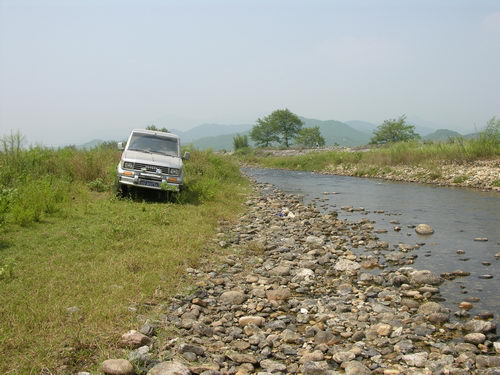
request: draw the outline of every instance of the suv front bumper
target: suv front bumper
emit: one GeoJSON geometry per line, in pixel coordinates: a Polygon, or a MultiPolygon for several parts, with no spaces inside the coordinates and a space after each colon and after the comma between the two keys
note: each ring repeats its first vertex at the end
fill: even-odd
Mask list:
{"type": "Polygon", "coordinates": [[[181,190],[182,184],[182,176],[170,176],[152,173],[130,170],[125,170],[119,166],[118,169],[118,182],[121,184],[143,188],[156,190],[173,191],[177,192],[181,190]]]}

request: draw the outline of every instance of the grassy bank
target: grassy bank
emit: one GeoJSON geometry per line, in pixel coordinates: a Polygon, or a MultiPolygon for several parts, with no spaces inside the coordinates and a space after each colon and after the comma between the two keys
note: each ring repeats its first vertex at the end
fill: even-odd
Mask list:
{"type": "Polygon", "coordinates": [[[55,151],[46,149],[20,150],[17,156],[8,150],[0,154],[3,207],[0,249],[0,371],[6,374],[71,373],[77,370],[91,369],[104,358],[124,356],[124,352],[117,345],[120,334],[138,326],[137,315],[143,313],[148,306],[159,302],[175,291],[186,267],[193,265],[210,250],[210,241],[220,220],[234,219],[241,208],[248,187],[234,162],[220,156],[195,151],[186,166],[190,189],[180,199],[183,203],[166,203],[147,198],[143,200],[117,200],[111,190],[115,164],[119,154],[113,149],[104,147],[88,151],[69,149],[55,151]],[[11,163],[13,157],[18,164],[15,169],[11,163]]]}
{"type": "Polygon", "coordinates": [[[443,164],[464,164],[481,160],[494,160],[500,158],[500,139],[483,134],[476,139],[455,139],[448,142],[405,142],[387,145],[383,147],[372,149],[368,151],[326,151],[312,152],[307,154],[291,156],[272,156],[263,151],[249,151],[240,153],[238,157],[244,162],[270,168],[279,168],[297,170],[332,172],[340,168],[348,174],[359,176],[383,176],[393,173],[397,167],[421,167],[435,174],[435,178],[440,177],[436,169],[443,164]]]}

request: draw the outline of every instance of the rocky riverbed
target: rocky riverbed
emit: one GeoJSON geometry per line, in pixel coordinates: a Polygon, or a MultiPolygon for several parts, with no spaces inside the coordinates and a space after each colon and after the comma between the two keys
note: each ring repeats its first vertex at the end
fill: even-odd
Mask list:
{"type": "Polygon", "coordinates": [[[129,350],[124,359],[110,359],[102,364],[103,372],[109,374],[187,375],[250,374],[358,375],[372,374],[500,374],[500,344],[490,314],[461,319],[470,307],[466,302],[456,312],[443,307],[439,286],[445,281],[433,272],[411,268],[413,247],[394,249],[388,242],[380,241],[369,219],[352,222],[338,219],[335,213],[322,214],[312,205],[306,206],[295,196],[283,194],[268,185],[258,184],[254,196],[247,202],[248,210],[236,225],[223,225],[217,237],[217,246],[224,248],[224,255],[206,258],[197,269],[187,269],[187,277],[191,287],[161,306],[150,316],[140,316],[141,324],[122,336],[121,345],[129,350]],[[394,265],[375,273],[371,271],[382,262],[394,265]]]}

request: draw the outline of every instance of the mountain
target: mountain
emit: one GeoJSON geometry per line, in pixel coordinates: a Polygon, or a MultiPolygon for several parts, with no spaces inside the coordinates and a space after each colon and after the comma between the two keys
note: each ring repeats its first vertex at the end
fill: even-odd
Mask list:
{"type": "Polygon", "coordinates": [[[312,127],[319,126],[321,134],[325,139],[327,147],[336,143],[342,146],[357,146],[367,144],[370,140],[371,136],[367,133],[355,129],[343,122],[332,120],[325,120],[327,121],[305,118],[301,118],[304,123],[304,127],[312,127]]]}
{"type": "MultiPolygon", "coordinates": [[[[367,144],[370,139],[370,135],[355,129],[345,123],[333,120],[329,120],[325,121],[314,119],[305,118],[301,117],[305,128],[319,126],[321,134],[325,139],[327,147],[336,143],[343,146],[357,146],[367,144]]],[[[243,124],[239,129],[242,130],[231,133],[198,138],[191,141],[185,141],[182,134],[183,144],[191,143],[197,148],[202,149],[211,148],[214,150],[233,150],[233,138],[236,134],[245,135],[249,135],[250,125],[245,129],[243,124]]],[[[222,131],[224,126],[220,124],[217,130],[222,131]]],[[[226,129],[236,129],[235,126],[226,126],[226,129]]],[[[210,128],[205,129],[210,130],[210,128]]]]}
{"type": "Polygon", "coordinates": [[[345,121],[343,122],[356,130],[364,132],[371,135],[378,125],[365,121],[355,120],[351,120],[349,121],[345,121]]]}
{"type": "Polygon", "coordinates": [[[183,144],[190,143],[196,140],[203,138],[207,138],[225,135],[240,133],[248,131],[252,128],[252,125],[247,124],[233,125],[209,124],[202,124],[186,131],[184,131],[173,129],[168,129],[173,133],[180,136],[183,144]]]}
{"type": "Polygon", "coordinates": [[[441,141],[446,141],[450,138],[461,137],[463,136],[458,132],[446,129],[439,129],[434,132],[423,137],[424,140],[441,141]]]}
{"type": "Polygon", "coordinates": [[[407,119],[407,124],[414,125],[416,133],[420,134],[423,138],[424,137],[436,131],[436,129],[442,128],[442,125],[440,126],[436,124],[426,120],[414,116],[412,117],[409,116],[407,119]]]}
{"type": "MultiPolygon", "coordinates": [[[[248,135],[250,131],[245,131],[247,132],[228,134],[200,138],[191,142],[192,145],[201,150],[210,148],[216,151],[225,150],[233,150],[233,137],[238,134],[243,135],[248,135]]],[[[249,138],[249,144],[251,141],[249,138]]]]}

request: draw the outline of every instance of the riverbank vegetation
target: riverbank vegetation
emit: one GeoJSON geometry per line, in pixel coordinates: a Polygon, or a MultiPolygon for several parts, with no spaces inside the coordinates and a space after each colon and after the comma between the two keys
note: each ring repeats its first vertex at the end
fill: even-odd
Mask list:
{"type": "MultiPolygon", "coordinates": [[[[444,142],[434,142],[414,140],[410,141],[390,143],[362,150],[332,150],[316,151],[294,155],[280,156],[263,149],[247,150],[235,154],[244,163],[263,167],[324,172],[358,176],[379,177],[400,180],[428,182],[447,182],[439,180],[445,174],[449,174],[449,184],[457,184],[467,186],[474,184],[472,176],[466,175],[466,171],[461,175],[453,175],[453,169],[448,173],[442,170],[445,165],[463,165],[486,160],[494,161],[500,159],[500,120],[493,118],[485,129],[475,138],[468,139],[462,138],[454,138],[444,142]]],[[[498,179],[488,182],[488,186],[497,187],[499,183],[498,179]]],[[[478,182],[476,187],[486,187],[478,182]]]]}
{"type": "Polygon", "coordinates": [[[234,160],[208,152],[191,151],[191,161],[185,163],[189,189],[174,202],[165,202],[147,194],[139,195],[134,199],[117,199],[113,191],[114,171],[120,155],[112,144],[90,150],[80,150],[70,147],[57,150],[40,147],[24,149],[19,133],[3,138],[0,156],[0,197],[2,226],[0,230],[0,358],[0,372],[7,374],[48,373],[52,374],[71,373],[84,369],[95,369],[93,365],[104,359],[123,355],[117,344],[121,333],[139,326],[138,315],[160,302],[177,290],[186,267],[196,265],[198,259],[213,252],[211,239],[220,220],[233,220],[241,209],[247,190],[247,184],[234,160]]]}

